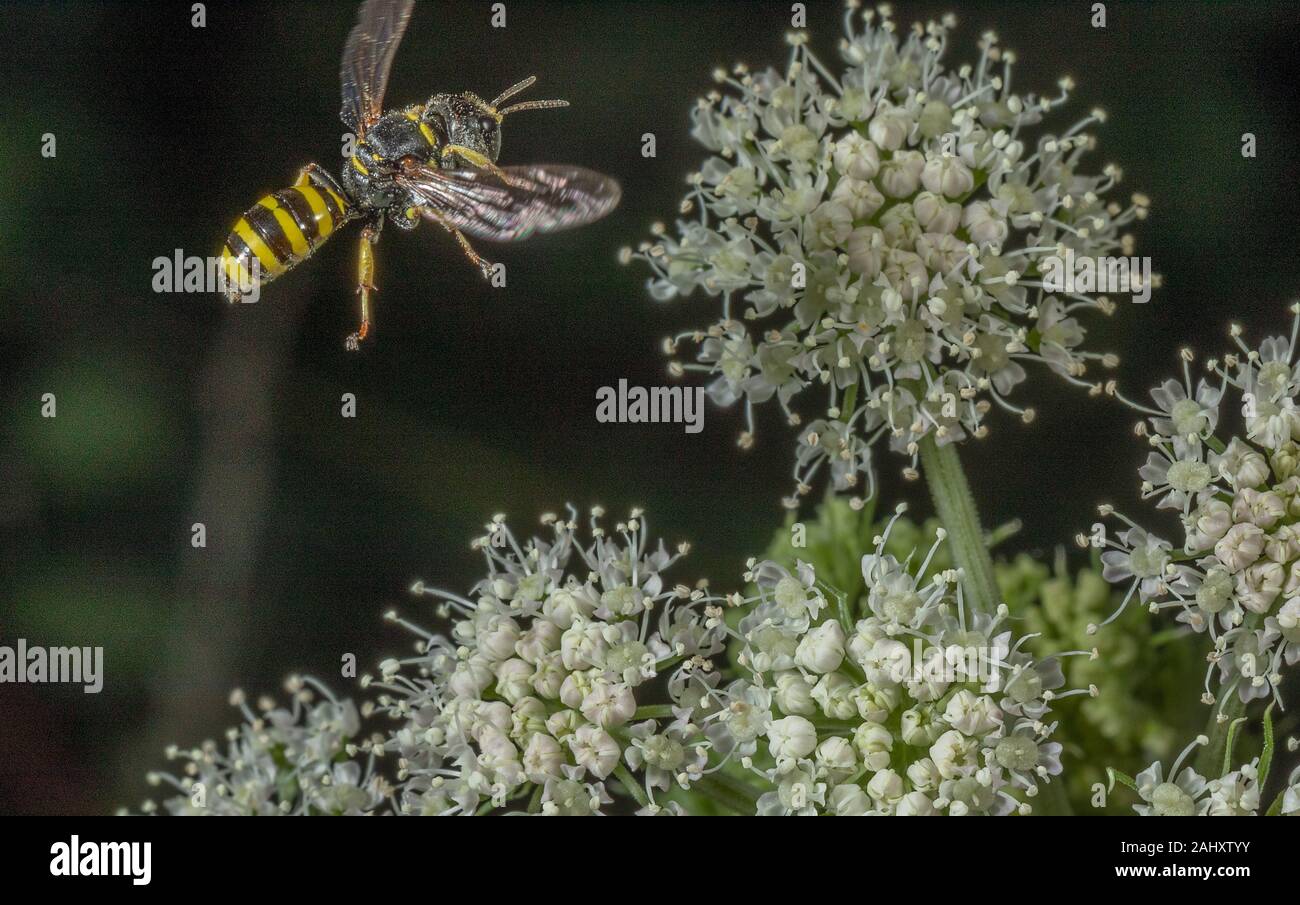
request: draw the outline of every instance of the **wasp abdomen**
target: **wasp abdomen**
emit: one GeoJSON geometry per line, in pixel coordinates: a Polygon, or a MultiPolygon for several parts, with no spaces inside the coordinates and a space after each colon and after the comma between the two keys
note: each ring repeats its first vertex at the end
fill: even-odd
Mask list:
{"type": "Polygon", "coordinates": [[[296,185],[264,196],[239,219],[225,241],[221,257],[221,269],[226,279],[225,293],[231,301],[237,301],[254,287],[267,283],[307,258],[349,218],[350,206],[341,193],[322,182],[316,182],[304,176],[296,185]]]}

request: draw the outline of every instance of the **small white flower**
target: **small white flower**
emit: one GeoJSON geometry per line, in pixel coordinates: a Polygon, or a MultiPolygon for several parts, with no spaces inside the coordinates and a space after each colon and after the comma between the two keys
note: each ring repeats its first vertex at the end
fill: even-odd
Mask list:
{"type": "Polygon", "coordinates": [[[781,719],[773,720],[769,725],[766,732],[769,742],[769,752],[779,763],[789,763],[806,757],[814,751],[818,741],[816,731],[812,723],[804,717],[793,715],[781,719]]]}
{"type": "Polygon", "coordinates": [[[940,776],[947,780],[966,775],[975,768],[978,743],[954,729],[943,733],[931,747],[929,753],[940,776]]]}
{"type": "Polygon", "coordinates": [[[864,721],[854,732],[853,743],[861,756],[863,764],[870,770],[881,770],[888,766],[893,745],[893,737],[887,728],[879,724],[864,721]]]}
{"type": "Polygon", "coordinates": [[[806,716],[816,713],[817,705],[811,693],[816,683],[804,677],[801,673],[792,670],[776,674],[773,692],[773,700],[782,711],[788,714],[806,716]]]}
{"type": "Polygon", "coordinates": [[[559,742],[549,735],[539,731],[530,737],[523,754],[522,763],[527,778],[534,783],[543,784],[550,779],[558,779],[562,777],[562,768],[566,762],[564,753],[559,742]]]}
{"type": "Polygon", "coordinates": [[[835,143],[833,159],[836,170],[844,177],[869,183],[876,175],[880,166],[880,157],[876,145],[856,132],[849,132],[835,143]]]}
{"type": "Polygon", "coordinates": [[[636,702],[631,688],[626,684],[597,680],[582,699],[580,708],[583,716],[593,723],[603,728],[619,726],[630,720],[636,709],[636,702]]]}
{"type": "Polygon", "coordinates": [[[859,784],[844,784],[832,787],[828,796],[828,801],[831,811],[838,816],[861,816],[866,814],[872,809],[872,803],[866,792],[859,784]]]}
{"type": "Polygon", "coordinates": [[[933,816],[938,813],[931,798],[921,791],[912,791],[903,796],[897,804],[894,813],[898,816],[933,816]]]}
{"type": "Polygon", "coordinates": [[[810,630],[798,644],[795,657],[799,665],[812,672],[820,674],[828,673],[838,668],[844,658],[844,632],[838,621],[831,619],[810,630]]]}
{"type": "Polygon", "coordinates": [[[569,740],[575,763],[587,770],[598,779],[605,779],[618,763],[621,753],[620,745],[610,734],[596,726],[588,724],[578,727],[569,740]]]}
{"type": "Polygon", "coordinates": [[[856,755],[852,746],[845,738],[833,736],[821,742],[816,749],[816,761],[820,770],[826,773],[841,776],[846,776],[852,772],[857,763],[856,755]]]}
{"type": "Polygon", "coordinates": [[[974,188],[974,176],[966,166],[956,157],[937,156],[927,160],[922,171],[922,182],[928,191],[951,198],[958,198],[964,196],[974,188]]]}
{"type": "Polygon", "coordinates": [[[1264,532],[1252,523],[1239,523],[1232,526],[1216,544],[1214,549],[1216,558],[1228,572],[1234,574],[1241,571],[1257,560],[1263,552],[1265,539],[1264,532]]]}
{"type": "Polygon", "coordinates": [[[1002,712],[990,698],[976,694],[966,689],[961,689],[950,698],[944,713],[945,720],[958,731],[970,736],[984,735],[1002,725],[1002,712]]]}
{"type": "Polygon", "coordinates": [[[907,792],[902,778],[895,771],[888,769],[884,769],[875,773],[867,785],[867,791],[873,800],[883,806],[894,807],[907,792]]]}

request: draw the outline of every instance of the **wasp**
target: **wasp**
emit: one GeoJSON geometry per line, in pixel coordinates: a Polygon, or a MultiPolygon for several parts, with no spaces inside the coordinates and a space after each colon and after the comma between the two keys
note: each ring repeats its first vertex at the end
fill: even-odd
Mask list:
{"type": "Polygon", "coordinates": [[[392,62],[411,15],[415,0],[366,0],[346,41],[341,66],[342,100],[341,119],[355,137],[351,154],[345,153],[339,180],[314,162],[304,167],[293,186],[264,196],[238,220],[225,241],[220,263],[226,297],[235,302],[309,258],[333,234],[353,220],[362,224],[357,259],[360,326],[346,339],[346,348],[356,350],[372,330],[371,305],[375,287],[375,249],[385,220],[406,231],[427,219],[448,232],[487,279],[494,266],[475,251],[467,236],[505,243],[598,221],[616,206],[622,193],[615,179],[577,166],[545,164],[498,167],[503,119],[517,112],[568,106],[563,100],[533,100],[501,105],[535,83],[535,76],[516,83],[489,102],[470,92],[434,94],[427,102],[385,112],[383,102],[392,62]]]}

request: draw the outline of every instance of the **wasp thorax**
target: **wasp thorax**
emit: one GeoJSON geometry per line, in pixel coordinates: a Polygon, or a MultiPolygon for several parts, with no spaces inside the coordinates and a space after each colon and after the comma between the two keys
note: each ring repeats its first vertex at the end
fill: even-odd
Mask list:
{"type": "Polygon", "coordinates": [[[460,163],[481,166],[481,157],[495,163],[500,152],[501,140],[501,115],[496,109],[473,93],[466,92],[461,94],[439,94],[430,99],[426,106],[423,118],[438,135],[447,137],[442,151],[445,159],[460,158],[460,163]]]}

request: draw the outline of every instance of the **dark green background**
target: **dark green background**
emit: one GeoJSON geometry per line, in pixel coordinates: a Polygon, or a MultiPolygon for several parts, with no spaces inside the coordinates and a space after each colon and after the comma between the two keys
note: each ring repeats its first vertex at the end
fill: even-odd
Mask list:
{"type": "MultiPolygon", "coordinates": [[[[165,741],[193,744],[231,722],[226,690],[275,691],[289,671],[310,671],[349,691],[337,674],[341,654],[354,651],[364,669],[408,643],[379,618],[389,607],[430,618],[404,591],[415,577],[466,590],[480,569],[466,542],[492,512],[505,511],[526,530],[563,503],[647,506],[652,528],[695,544],[680,580],[706,575],[728,588],[783,518],[778,499],[789,491],[792,437],[772,411],[762,411],[757,448],[744,454],[733,444],[743,416],[710,408],[702,435],[670,427],[596,424],[593,392],[602,384],[663,382],[662,336],[717,317],[710,300],[655,305],[643,292],[644,271],[616,265],[618,247],[639,242],[653,219],[672,220],[686,174],[702,156],[689,137],[688,112],[718,63],[785,64],[788,2],[510,2],[506,30],[489,28],[489,2],[421,3],[397,59],[388,99],[400,105],[466,87],[489,97],[528,73],[540,76],[532,97],[565,96],[573,107],[509,120],[501,162],[570,161],[615,174],[626,190],[621,209],[594,228],[484,252],[508,265],[509,288],[490,290],[443,234],[387,232],[380,248],[376,338],[360,355],[345,354],[341,341],[355,326],[352,236],[336,240],[252,305],[232,309],[214,296],[153,294],[151,261],[162,254],[213,254],[238,213],[314,159],[334,169],[340,143],[338,61],[355,3],[208,3],[206,29],[191,28],[189,3],[10,3],[0,7],[5,49],[0,56],[0,534],[0,642],[104,645],[108,677],[102,695],[48,686],[0,686],[0,812],[96,812],[139,801],[165,741]],[[356,393],[360,417],[340,418],[341,393],[356,393]],[[191,550],[189,525],[206,523],[208,548],[191,550]],[[44,392],[58,395],[58,419],[38,417],[44,392]],[[656,133],[658,158],[640,157],[642,133],[656,133]],[[57,135],[57,158],[40,157],[45,132],[57,135]]],[[[1064,128],[1096,104],[1111,113],[1094,164],[1121,163],[1125,193],[1144,190],[1155,202],[1138,244],[1167,282],[1148,306],[1128,306],[1092,331],[1089,345],[1124,356],[1118,375],[1132,395],[1175,369],[1178,345],[1219,352],[1229,320],[1240,319],[1255,335],[1286,328],[1284,305],[1300,291],[1296,246],[1298,12],[1293,3],[1110,3],[1107,29],[1089,26],[1090,3],[924,3],[894,4],[903,23],[956,8],[960,20],[949,61],[974,59],[977,36],[991,26],[1018,52],[1017,87],[1051,93],[1060,74],[1076,77],[1075,102],[1051,124],[1064,128]],[[1259,158],[1241,158],[1241,134],[1257,134],[1259,158]]],[[[966,454],[987,522],[1022,517],[1026,529],[1009,547],[1047,552],[1092,522],[1098,500],[1136,509],[1137,464],[1146,453],[1130,432],[1132,415],[1037,372],[1015,397],[1040,409],[1031,428],[995,418],[991,438],[966,454]]],[[[815,47],[834,59],[840,5],[809,3],[815,47]]],[[[887,459],[886,498],[925,501],[887,459]]]]}

